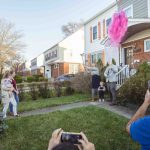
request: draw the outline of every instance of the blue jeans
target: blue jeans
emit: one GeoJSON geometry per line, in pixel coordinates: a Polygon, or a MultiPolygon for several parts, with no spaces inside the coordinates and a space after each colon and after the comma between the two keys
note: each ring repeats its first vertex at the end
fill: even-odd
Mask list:
{"type": "MultiPolygon", "coordinates": [[[[13,92],[15,100],[16,100],[17,106],[19,103],[19,99],[18,95],[14,92],[13,92]]],[[[13,113],[13,106],[10,102],[9,104],[10,112],[13,113]]]]}

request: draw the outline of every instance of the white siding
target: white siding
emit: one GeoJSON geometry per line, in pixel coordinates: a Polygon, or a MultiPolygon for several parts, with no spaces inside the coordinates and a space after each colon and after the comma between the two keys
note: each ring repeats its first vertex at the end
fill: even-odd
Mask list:
{"type": "Polygon", "coordinates": [[[76,32],[65,39],[59,43],[59,47],[60,49],[64,49],[64,54],[62,55],[64,55],[63,59],[65,59],[62,61],[66,62],[77,63],[82,63],[82,58],[80,54],[82,54],[84,51],[84,28],[82,28],[76,32]]]}
{"type": "MultiPolygon", "coordinates": [[[[105,21],[110,18],[112,18],[113,14],[117,11],[117,5],[114,6],[98,16],[86,24],[85,25],[85,51],[86,55],[88,53],[92,53],[90,54],[97,52],[101,52],[106,49],[100,42],[104,39],[103,36],[103,21],[105,18],[105,21]],[[92,44],[90,41],[90,27],[94,27],[96,24],[98,27],[98,22],[102,23],[101,24],[101,40],[100,40],[97,38],[96,40],[92,41],[92,44]]],[[[109,60],[107,59],[111,57],[104,55],[106,56],[105,61],[106,64],[109,60]]],[[[117,58],[114,58],[118,63],[119,61],[118,53],[116,57],[117,58]]],[[[107,31],[105,29],[105,35],[107,35],[107,31]]],[[[107,53],[107,55],[112,55],[111,53],[107,53]]],[[[106,23],[105,24],[106,26],[106,23]]]]}

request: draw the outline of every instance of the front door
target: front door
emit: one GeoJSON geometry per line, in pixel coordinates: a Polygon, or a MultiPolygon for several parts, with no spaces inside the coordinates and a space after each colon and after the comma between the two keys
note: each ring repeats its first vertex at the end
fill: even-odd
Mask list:
{"type": "Polygon", "coordinates": [[[125,65],[127,65],[131,66],[133,63],[133,48],[131,47],[127,47],[129,48],[124,48],[125,56],[125,65]]]}

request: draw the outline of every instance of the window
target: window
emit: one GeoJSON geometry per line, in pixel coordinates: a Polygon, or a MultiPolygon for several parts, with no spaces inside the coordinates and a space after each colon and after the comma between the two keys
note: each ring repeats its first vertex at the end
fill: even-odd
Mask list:
{"type": "Polygon", "coordinates": [[[94,26],[93,29],[93,40],[97,39],[97,26],[94,26]]]}
{"type": "Polygon", "coordinates": [[[148,16],[150,19],[150,0],[148,0],[148,16]]]}
{"type": "Polygon", "coordinates": [[[98,53],[97,56],[97,62],[99,59],[102,60],[102,53],[98,53]]]}
{"type": "Polygon", "coordinates": [[[96,62],[96,54],[92,54],[92,64],[95,64],[96,62]]]}
{"type": "Polygon", "coordinates": [[[107,35],[108,33],[108,28],[111,22],[111,18],[110,18],[106,20],[106,25],[107,35]]]}
{"type": "Polygon", "coordinates": [[[144,41],[144,51],[146,52],[150,52],[150,39],[148,39],[144,41]]]}
{"type": "Polygon", "coordinates": [[[129,5],[131,6],[126,7],[124,10],[128,18],[133,18],[133,5],[129,5]]]}

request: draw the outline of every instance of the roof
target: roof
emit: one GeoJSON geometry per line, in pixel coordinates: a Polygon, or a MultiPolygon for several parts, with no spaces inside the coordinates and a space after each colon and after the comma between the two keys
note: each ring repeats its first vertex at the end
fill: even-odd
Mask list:
{"type": "Polygon", "coordinates": [[[117,4],[118,3],[114,2],[112,3],[104,9],[95,15],[91,18],[87,20],[84,24],[84,25],[88,23],[93,20],[100,15],[101,15],[107,11],[108,10],[117,5],[117,4]]]}

